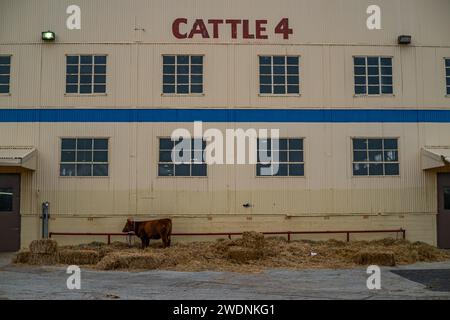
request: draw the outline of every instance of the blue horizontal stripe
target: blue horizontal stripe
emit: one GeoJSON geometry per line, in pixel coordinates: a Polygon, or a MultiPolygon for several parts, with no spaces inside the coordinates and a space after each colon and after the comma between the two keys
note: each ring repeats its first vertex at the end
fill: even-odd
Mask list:
{"type": "Polygon", "coordinates": [[[194,121],[213,122],[313,122],[356,123],[390,123],[413,123],[421,122],[450,123],[450,110],[407,110],[403,109],[393,110],[355,109],[0,109],[0,122],[190,122],[194,121]]]}

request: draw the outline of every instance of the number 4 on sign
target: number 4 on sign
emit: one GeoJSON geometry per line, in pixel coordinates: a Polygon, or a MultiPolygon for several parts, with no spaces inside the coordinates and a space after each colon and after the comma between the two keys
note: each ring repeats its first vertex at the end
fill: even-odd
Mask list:
{"type": "Polygon", "coordinates": [[[293,34],[293,29],[289,28],[289,23],[288,18],[283,18],[277,25],[275,28],[275,34],[281,34],[283,35],[283,39],[289,39],[289,35],[292,34],[293,34]]]}

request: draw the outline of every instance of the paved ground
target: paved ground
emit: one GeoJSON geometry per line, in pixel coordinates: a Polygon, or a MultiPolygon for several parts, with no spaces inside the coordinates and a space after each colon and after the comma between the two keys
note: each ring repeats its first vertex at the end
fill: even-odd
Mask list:
{"type": "Polygon", "coordinates": [[[243,274],[219,272],[183,272],[161,271],[135,272],[104,272],[81,269],[81,290],[68,290],[66,286],[67,275],[64,267],[34,267],[9,265],[12,254],[0,254],[0,299],[168,299],[341,299],[450,299],[449,277],[450,261],[442,263],[418,264],[393,268],[382,268],[381,279],[381,290],[368,290],[366,286],[367,275],[364,268],[337,270],[311,270],[299,271],[271,270],[258,274],[243,274]],[[406,271],[406,278],[394,273],[406,271]],[[422,283],[412,281],[407,278],[422,282],[422,283]],[[426,287],[431,284],[431,288],[426,287]]]}

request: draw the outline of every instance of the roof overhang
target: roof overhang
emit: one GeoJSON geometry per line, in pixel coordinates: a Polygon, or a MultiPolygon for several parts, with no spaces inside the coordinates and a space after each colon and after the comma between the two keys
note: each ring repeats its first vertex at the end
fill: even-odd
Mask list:
{"type": "Polygon", "coordinates": [[[37,159],[36,158],[37,151],[34,147],[28,146],[0,146],[0,167],[21,167],[30,170],[36,170],[37,159]]]}
{"type": "Polygon", "coordinates": [[[428,170],[442,168],[450,168],[450,146],[437,146],[435,147],[425,147],[421,149],[421,164],[423,170],[428,170]]]}

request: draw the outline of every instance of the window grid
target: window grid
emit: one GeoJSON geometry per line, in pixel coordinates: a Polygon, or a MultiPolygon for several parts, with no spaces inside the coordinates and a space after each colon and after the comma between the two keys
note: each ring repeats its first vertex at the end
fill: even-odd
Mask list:
{"type": "Polygon", "coordinates": [[[450,58],[445,58],[445,69],[446,89],[446,93],[449,97],[450,95],[450,58]]]}
{"type": "Polygon", "coordinates": [[[66,94],[102,94],[106,93],[106,71],[107,55],[66,55],[66,94]],[[90,66],[90,73],[82,70],[83,67],[87,67],[90,66]],[[82,77],[85,79],[91,81],[82,81],[82,77]],[[88,62],[81,60],[90,60],[90,63],[88,62]],[[72,71],[75,69],[76,67],[76,71],[72,71]]]}
{"type": "Polygon", "coordinates": [[[352,172],[354,176],[399,176],[399,163],[398,140],[397,138],[352,138],[353,152],[352,172]]]}
{"type": "Polygon", "coordinates": [[[108,176],[109,168],[109,140],[106,138],[62,138],[61,141],[60,176],[86,176],[90,177],[97,176],[108,176]],[[102,154],[107,157],[105,161],[96,160],[96,156],[102,154]],[[89,148],[79,146],[80,142],[87,142],[91,143],[89,148]],[[89,167],[89,174],[87,174],[82,171],[89,167]],[[86,155],[87,153],[91,160],[87,160],[83,159],[86,155]],[[73,146],[64,146],[65,142],[67,144],[73,144],[73,146]],[[69,155],[73,153],[73,157],[69,155]],[[84,154],[84,157],[79,155],[84,154]]]}
{"type": "Polygon", "coordinates": [[[299,64],[300,56],[287,56],[273,55],[271,56],[259,56],[259,91],[260,95],[294,95],[298,96],[300,94],[299,77],[299,64]],[[276,77],[284,77],[284,83],[276,83],[276,77]],[[284,72],[280,72],[275,69],[280,67],[284,68],[284,72]],[[270,77],[270,84],[263,79],[270,77]],[[275,62],[275,60],[279,60],[283,58],[283,63],[275,62]],[[270,73],[262,71],[267,70],[268,66],[270,69],[270,73]]]}
{"type": "Polygon", "coordinates": [[[278,150],[273,150],[271,145],[272,139],[258,139],[257,146],[257,157],[256,174],[258,177],[287,176],[304,176],[304,149],[303,138],[280,138],[278,150]],[[278,172],[270,175],[263,175],[261,171],[262,168],[271,166],[271,164],[266,164],[260,161],[259,154],[260,150],[269,157],[273,155],[274,152],[279,152],[278,157],[278,161],[271,163],[274,164],[278,164],[278,172]],[[264,147],[264,142],[268,144],[264,147]]]}
{"type": "Polygon", "coordinates": [[[202,149],[195,149],[195,140],[189,139],[190,150],[182,150],[190,153],[190,163],[175,164],[171,157],[172,151],[176,144],[182,140],[172,141],[171,138],[160,138],[159,142],[158,176],[163,177],[207,177],[207,165],[204,158],[204,153],[206,146],[206,141],[202,140],[202,149]],[[195,158],[200,152],[201,156],[200,161],[195,158]]]}
{"type": "Polygon", "coordinates": [[[203,55],[163,55],[163,94],[191,95],[194,94],[203,94],[203,55]],[[187,72],[180,72],[179,69],[184,66],[188,66],[187,72]],[[187,77],[187,81],[180,82],[178,78],[183,76],[187,77]],[[173,72],[166,71],[171,67],[173,67],[173,72]],[[166,81],[171,77],[173,77],[174,81],[166,81]],[[195,82],[192,77],[196,77],[198,78],[195,82]],[[180,89],[186,87],[186,92],[180,89]],[[168,62],[173,59],[173,63],[168,62]],[[187,63],[183,61],[187,59],[187,63]]]}
{"type": "Polygon", "coordinates": [[[393,95],[393,74],[392,57],[382,56],[354,56],[354,89],[355,95],[393,95]],[[378,78],[377,83],[372,81],[377,78],[378,78]],[[365,73],[360,73],[362,69],[365,73]]]}
{"type": "Polygon", "coordinates": [[[11,63],[11,55],[0,55],[0,94],[9,94],[10,92],[10,85],[11,63]]]}

